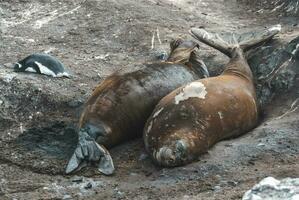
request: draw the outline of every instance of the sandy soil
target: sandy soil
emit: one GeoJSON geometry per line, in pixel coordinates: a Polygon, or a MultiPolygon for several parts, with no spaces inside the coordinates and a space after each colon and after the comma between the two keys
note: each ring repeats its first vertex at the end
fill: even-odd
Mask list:
{"type": "MultiPolygon", "coordinates": [[[[187,166],[170,169],[164,169],[154,166],[146,154],[140,138],[111,149],[117,172],[110,178],[97,173],[95,169],[90,167],[75,175],[66,176],[64,172],[65,166],[76,144],[75,126],[82,105],[97,83],[110,74],[116,71],[128,72],[143,67],[142,63],[152,61],[157,53],[167,50],[170,39],[178,37],[189,38],[188,31],[191,27],[204,27],[216,31],[249,30],[253,28],[259,28],[279,23],[283,24],[283,32],[280,36],[281,44],[299,35],[298,18],[290,17],[278,17],[267,11],[259,12],[255,7],[232,0],[142,0],[136,1],[132,0],[114,1],[116,0],[58,1],[2,0],[0,4],[0,31],[1,35],[0,64],[0,199],[151,199],[240,199],[246,190],[265,177],[272,176],[278,178],[299,177],[298,153],[299,149],[299,109],[284,115],[288,110],[296,108],[299,103],[299,93],[297,88],[299,80],[297,75],[292,89],[279,93],[268,106],[264,108],[264,115],[258,127],[242,137],[221,142],[216,145],[198,161],[187,166]],[[34,52],[47,52],[59,58],[73,73],[73,79],[58,79],[32,74],[16,73],[2,64],[16,61],[34,52]],[[158,29],[161,43],[156,39],[152,50],[152,35],[157,33],[158,29]]],[[[218,74],[227,60],[223,55],[205,45],[201,45],[201,54],[213,76],[218,74]]]]}

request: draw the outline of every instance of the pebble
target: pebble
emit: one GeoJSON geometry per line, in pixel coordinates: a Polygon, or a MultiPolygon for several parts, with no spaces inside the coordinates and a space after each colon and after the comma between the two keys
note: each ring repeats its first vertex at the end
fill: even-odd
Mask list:
{"type": "Polygon", "coordinates": [[[144,153],[142,153],[139,157],[139,161],[140,161],[144,160],[148,158],[148,154],[144,153]]]}
{"type": "Polygon", "coordinates": [[[93,186],[91,182],[88,182],[84,187],[84,189],[91,189],[93,186]]]}
{"type": "Polygon", "coordinates": [[[74,182],[79,183],[83,182],[83,177],[76,176],[74,177],[73,177],[71,181],[74,182]]]}
{"type": "Polygon", "coordinates": [[[216,191],[220,191],[221,190],[221,186],[217,185],[213,187],[212,190],[216,191]]]}
{"type": "Polygon", "coordinates": [[[7,74],[2,77],[4,82],[9,83],[14,79],[16,75],[12,74],[7,74]]]}
{"type": "Polygon", "coordinates": [[[72,196],[70,195],[64,195],[62,199],[65,200],[72,199],[72,196]]]}
{"type": "Polygon", "coordinates": [[[68,101],[68,105],[72,108],[75,108],[81,106],[83,103],[81,100],[75,99],[73,101],[72,99],[69,103],[68,101]]]}

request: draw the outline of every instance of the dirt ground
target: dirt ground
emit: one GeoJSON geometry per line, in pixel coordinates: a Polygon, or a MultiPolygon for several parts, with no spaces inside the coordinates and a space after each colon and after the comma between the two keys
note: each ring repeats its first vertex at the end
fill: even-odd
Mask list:
{"type": "MultiPolygon", "coordinates": [[[[74,175],[65,175],[64,171],[67,161],[75,147],[77,139],[75,128],[82,105],[99,81],[116,71],[126,72],[139,69],[143,63],[153,61],[157,53],[168,50],[168,44],[171,39],[178,37],[189,38],[188,31],[191,27],[203,27],[216,31],[234,31],[240,29],[247,30],[264,27],[280,23],[284,29],[278,39],[282,44],[299,35],[298,18],[287,16],[278,16],[267,10],[261,11],[253,6],[232,0],[124,0],[120,1],[110,0],[38,1],[22,0],[0,0],[0,183],[0,199],[105,199],[241,199],[245,191],[249,190],[255,183],[268,176],[272,176],[276,178],[299,177],[299,116],[299,99],[299,78],[298,73],[291,89],[281,92],[264,109],[264,115],[258,127],[242,137],[220,142],[196,162],[183,167],[164,169],[155,166],[147,156],[141,138],[126,143],[110,150],[116,167],[115,175],[108,177],[97,173],[95,169],[90,167],[74,175]],[[34,52],[46,52],[59,58],[74,75],[71,79],[57,79],[34,74],[14,72],[3,64],[15,62],[34,52]],[[156,34],[154,46],[152,50],[152,34],[156,34]],[[157,29],[162,43],[157,39],[157,29]]],[[[223,65],[227,62],[227,58],[209,47],[201,45],[201,54],[213,76],[220,73],[223,65]]]]}

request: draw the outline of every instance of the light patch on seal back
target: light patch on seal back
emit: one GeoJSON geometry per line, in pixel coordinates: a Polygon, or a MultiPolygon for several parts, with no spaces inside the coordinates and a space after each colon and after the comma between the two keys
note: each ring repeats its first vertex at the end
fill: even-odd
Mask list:
{"type": "Polygon", "coordinates": [[[299,44],[297,44],[296,47],[292,52],[292,53],[294,56],[299,49],[299,44]]]}
{"type": "Polygon", "coordinates": [[[268,29],[270,31],[276,31],[280,32],[282,28],[280,24],[278,24],[268,29]]]}
{"type": "Polygon", "coordinates": [[[35,60],[35,65],[36,63],[39,68],[42,75],[43,74],[51,76],[56,77],[56,74],[45,66],[40,63],[36,61],[35,60]]]}
{"type": "Polygon", "coordinates": [[[161,108],[157,111],[154,113],[153,118],[155,118],[163,111],[164,107],[161,108]]]}
{"type": "Polygon", "coordinates": [[[203,83],[199,82],[192,82],[183,88],[182,92],[175,96],[175,104],[178,104],[182,101],[184,101],[190,98],[194,97],[198,98],[205,99],[205,97],[207,93],[206,88],[203,83]]]}
{"type": "Polygon", "coordinates": [[[225,118],[223,116],[223,114],[220,110],[218,113],[220,119],[221,119],[225,118]]]}
{"type": "Polygon", "coordinates": [[[147,133],[149,133],[151,131],[153,123],[154,122],[150,121],[148,126],[146,134],[147,133]]]}

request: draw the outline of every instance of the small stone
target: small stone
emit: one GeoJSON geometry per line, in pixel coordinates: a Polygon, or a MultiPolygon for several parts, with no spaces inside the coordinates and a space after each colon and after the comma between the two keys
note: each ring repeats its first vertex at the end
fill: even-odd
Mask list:
{"type": "Polygon", "coordinates": [[[74,182],[79,183],[83,182],[83,177],[76,176],[70,181],[74,182]]]}
{"type": "Polygon", "coordinates": [[[64,195],[62,199],[65,200],[73,199],[72,198],[72,196],[70,195],[64,195]]]}
{"type": "Polygon", "coordinates": [[[260,143],[256,146],[261,147],[265,146],[265,144],[264,143],[260,143]]]}
{"type": "Polygon", "coordinates": [[[139,161],[140,161],[144,160],[148,158],[148,155],[146,153],[142,153],[139,157],[139,161]]]}
{"type": "Polygon", "coordinates": [[[115,198],[122,199],[124,198],[124,192],[118,191],[117,191],[115,195],[117,197],[115,198]]]}
{"type": "Polygon", "coordinates": [[[221,190],[221,186],[217,185],[213,187],[212,190],[217,191],[221,190]]]}
{"type": "Polygon", "coordinates": [[[7,83],[9,83],[14,79],[16,75],[12,74],[5,74],[7,75],[3,76],[3,81],[7,83]]]}
{"type": "Polygon", "coordinates": [[[91,189],[93,186],[91,182],[89,182],[83,187],[86,189],[91,189]]]}
{"type": "Polygon", "coordinates": [[[73,108],[75,108],[80,106],[84,103],[83,102],[77,99],[76,99],[74,100],[73,100],[69,102],[68,103],[69,106],[73,108]]]}
{"type": "Polygon", "coordinates": [[[229,181],[227,182],[228,184],[229,185],[234,187],[237,186],[238,182],[234,181],[229,181]]]}

